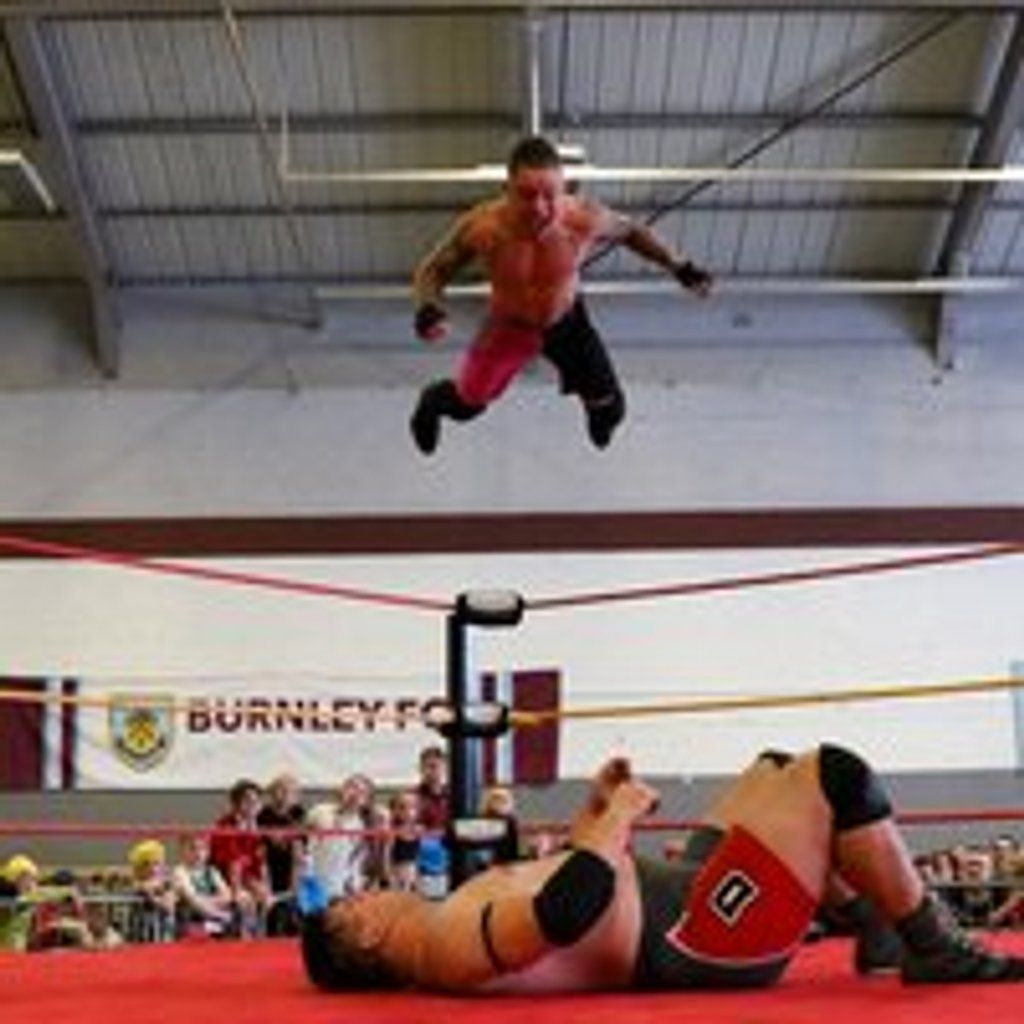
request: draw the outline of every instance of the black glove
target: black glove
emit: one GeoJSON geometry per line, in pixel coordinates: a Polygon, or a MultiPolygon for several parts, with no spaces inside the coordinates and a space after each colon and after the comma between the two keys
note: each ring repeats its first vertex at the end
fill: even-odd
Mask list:
{"type": "Polygon", "coordinates": [[[677,281],[684,287],[691,290],[702,292],[709,290],[713,283],[713,276],[707,271],[698,267],[693,261],[688,260],[674,266],[672,272],[677,281]]]}
{"type": "Polygon", "coordinates": [[[445,310],[435,303],[428,301],[419,306],[415,313],[414,322],[414,328],[417,335],[422,339],[429,340],[437,336],[437,328],[448,318],[445,310]]]}

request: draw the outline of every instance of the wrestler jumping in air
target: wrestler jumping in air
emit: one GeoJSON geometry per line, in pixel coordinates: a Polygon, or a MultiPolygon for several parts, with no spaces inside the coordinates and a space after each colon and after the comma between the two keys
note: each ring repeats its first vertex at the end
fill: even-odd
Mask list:
{"type": "Polygon", "coordinates": [[[760,757],[713,803],[679,863],[647,860],[630,852],[631,827],[655,805],[657,793],[631,776],[627,761],[611,760],[597,776],[589,801],[575,817],[570,833],[571,849],[534,861],[492,867],[470,879],[440,903],[410,893],[377,892],[339,903],[307,921],[302,944],[307,970],[316,985],[334,990],[408,986],[470,993],[763,987],[777,981],[798,949],[817,907],[829,892],[845,891],[848,917],[860,931],[857,964],[862,973],[871,967],[860,955],[864,942],[888,927],[897,939],[895,966],[906,984],[1023,981],[1024,960],[991,952],[963,932],[923,886],[894,823],[890,803],[878,776],[857,754],[828,744],[794,758],[770,753],[760,757]]]}
{"type": "Polygon", "coordinates": [[[515,146],[508,159],[506,188],[499,198],[479,204],[463,215],[418,267],[414,275],[415,329],[420,338],[433,343],[447,334],[447,315],[442,304],[444,289],[459,269],[473,261],[482,265],[490,284],[489,310],[454,379],[437,380],[423,390],[410,424],[416,446],[427,455],[438,445],[442,417],[464,422],[482,413],[526,364],[541,354],[557,367],[562,393],[578,395],[585,410],[589,437],[598,448],[605,448],[625,414],[625,397],[610,359],[579,294],[579,270],[587,255],[602,243],[620,244],[671,273],[682,286],[704,297],[713,285],[711,275],[684,257],[674,254],[646,227],[617,214],[595,201],[567,192],[561,159],[555,147],[543,137],[526,137],[515,146]]]}

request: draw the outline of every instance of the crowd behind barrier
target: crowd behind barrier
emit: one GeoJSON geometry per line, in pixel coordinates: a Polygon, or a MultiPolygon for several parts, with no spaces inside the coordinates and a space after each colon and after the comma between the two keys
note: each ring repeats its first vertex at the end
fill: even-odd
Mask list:
{"type": "MultiPolygon", "coordinates": [[[[283,773],[263,787],[251,779],[239,779],[228,792],[226,806],[209,835],[188,831],[170,841],[144,837],[129,846],[122,864],[43,871],[26,852],[10,857],[0,875],[0,950],[36,951],[64,947],[103,950],[129,943],[165,942],[199,938],[253,938],[296,934],[301,913],[371,888],[417,890],[434,899],[447,892],[448,855],[444,837],[449,805],[446,755],[440,746],[421,751],[416,784],[382,797],[371,779],[357,772],[344,780],[331,799],[305,807],[298,779],[283,773]]],[[[959,845],[917,856],[916,864],[924,880],[968,927],[1024,927],[1024,844],[1009,832],[984,843],[959,845]]],[[[554,831],[519,832],[513,791],[494,786],[483,793],[479,816],[502,820],[504,838],[479,855],[486,863],[540,856],[560,847],[564,835],[554,831]]],[[[666,841],[662,853],[669,859],[682,856],[684,839],[666,841]]],[[[817,934],[832,930],[826,913],[818,921],[817,934]]]]}

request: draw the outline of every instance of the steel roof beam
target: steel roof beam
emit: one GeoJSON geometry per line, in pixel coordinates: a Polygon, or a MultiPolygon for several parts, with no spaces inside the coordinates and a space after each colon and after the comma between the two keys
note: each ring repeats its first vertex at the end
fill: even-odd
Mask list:
{"type": "Polygon", "coordinates": [[[540,135],[544,130],[543,111],[542,50],[544,26],[544,19],[532,8],[526,10],[522,18],[522,115],[521,122],[522,134],[528,136],[540,135]]]}
{"type": "Polygon", "coordinates": [[[60,86],[47,54],[42,28],[35,18],[16,18],[7,21],[4,27],[13,62],[29,103],[34,123],[40,133],[39,150],[46,169],[52,177],[53,188],[68,218],[80,252],[83,272],[91,303],[94,351],[100,370],[106,377],[117,377],[120,367],[120,341],[122,314],[115,267],[79,155],[77,141],[62,102],[60,86]]]}
{"type": "MultiPolygon", "coordinates": [[[[290,135],[345,132],[371,133],[408,130],[425,131],[519,129],[524,119],[510,112],[400,112],[388,113],[287,113],[290,135]]],[[[724,113],[692,112],[642,113],[592,112],[561,121],[551,113],[548,128],[580,131],[655,130],[680,130],[734,128],[764,129],[774,127],[790,119],[791,114],[760,111],[739,111],[724,113]]],[[[90,118],[74,122],[75,131],[84,137],[254,134],[256,130],[251,118],[240,116],[90,118]]],[[[822,113],[815,118],[812,127],[841,130],[872,128],[899,130],[916,127],[931,127],[969,131],[981,129],[983,118],[971,112],[948,110],[891,111],[822,113]]]]}
{"type": "MultiPolygon", "coordinates": [[[[299,0],[292,6],[284,0],[240,0],[233,5],[239,13],[277,16],[332,13],[343,14],[373,14],[519,12],[529,7],[541,11],[684,11],[711,12],[808,11],[931,11],[948,10],[981,12],[1024,10],[1024,0],[830,0],[637,0],[636,4],[621,0],[475,0],[299,0]]],[[[7,0],[0,3],[0,15],[117,16],[127,15],[161,17],[180,15],[217,15],[219,5],[209,0],[7,0]]]]}
{"type": "MultiPolygon", "coordinates": [[[[1008,16],[1008,40],[985,120],[969,160],[972,168],[997,168],[1004,164],[1024,115],[1024,14],[1008,16]]],[[[935,265],[937,276],[968,276],[981,227],[998,183],[992,180],[965,184],[958,206],[953,215],[935,265]]],[[[940,300],[933,343],[937,362],[942,370],[950,369],[954,366],[956,313],[950,306],[950,299],[945,294],[940,300]]]]}
{"type": "MultiPolygon", "coordinates": [[[[987,114],[969,161],[971,168],[1001,168],[1008,157],[1014,136],[1024,118],[1024,14],[1014,15],[1011,32],[987,114]]],[[[988,202],[996,189],[997,181],[968,184],[964,189],[961,201],[950,225],[936,264],[939,273],[948,273],[954,262],[966,260],[968,266],[988,202]]]]}
{"type": "MultiPolygon", "coordinates": [[[[698,200],[687,206],[687,212],[718,213],[727,212],[788,214],[817,213],[855,213],[879,211],[949,213],[955,209],[954,201],[937,198],[913,198],[902,196],[885,198],[851,197],[825,201],[772,199],[761,202],[746,200],[698,200]]],[[[464,202],[426,199],[422,201],[386,201],[378,203],[332,201],[312,203],[295,207],[294,214],[302,218],[349,216],[364,216],[368,217],[441,214],[455,216],[466,207],[464,202]]],[[[103,206],[100,211],[104,219],[177,218],[282,217],[283,213],[274,205],[252,203],[153,206],[103,206]]],[[[649,211],[653,203],[615,202],[615,210],[633,216],[640,216],[649,211]]],[[[990,208],[1011,212],[1024,210],[1024,200],[1002,200],[991,204],[990,208]]],[[[0,213],[0,220],[12,214],[0,213]]]]}

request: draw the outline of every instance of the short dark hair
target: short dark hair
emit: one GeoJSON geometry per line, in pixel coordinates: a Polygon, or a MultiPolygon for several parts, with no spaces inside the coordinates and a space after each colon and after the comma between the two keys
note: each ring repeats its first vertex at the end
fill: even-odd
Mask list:
{"type": "Polygon", "coordinates": [[[238,806],[245,797],[251,792],[259,796],[262,794],[261,786],[253,780],[244,778],[236,781],[231,787],[228,794],[231,806],[238,806]]]}
{"type": "Polygon", "coordinates": [[[419,757],[419,763],[422,765],[427,759],[437,759],[446,760],[447,756],[444,748],[438,745],[430,745],[420,750],[419,757]]]}
{"type": "Polygon", "coordinates": [[[328,932],[325,926],[325,913],[306,916],[303,920],[301,942],[303,959],[308,977],[319,988],[329,991],[350,991],[397,988],[400,984],[393,974],[373,955],[349,942],[343,931],[335,926],[328,932]]]}
{"type": "Polygon", "coordinates": [[[536,168],[561,167],[562,161],[558,151],[554,144],[544,137],[537,135],[522,137],[513,147],[508,157],[507,164],[507,171],[510,177],[521,167],[536,168]]]}

